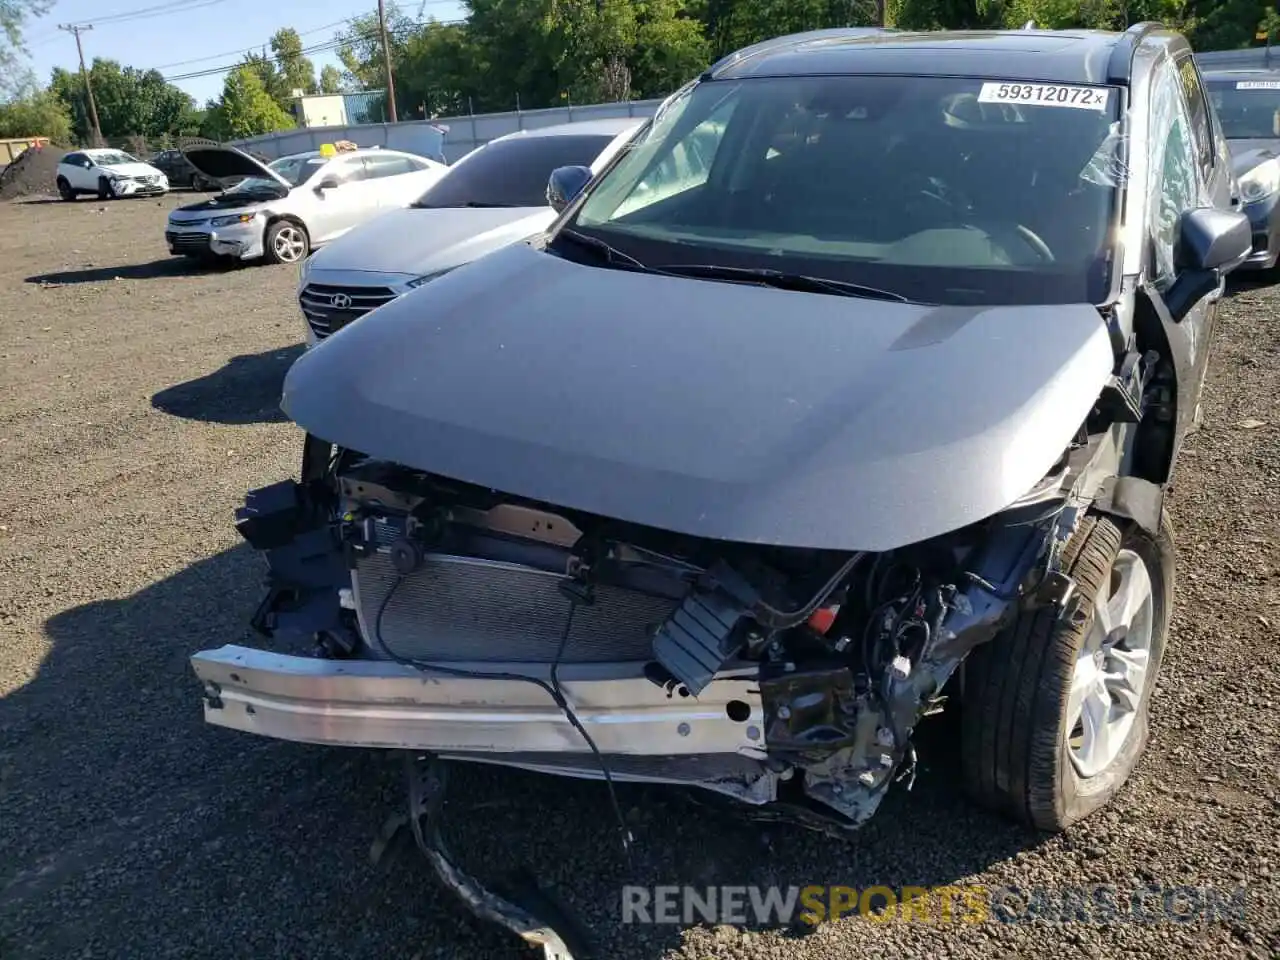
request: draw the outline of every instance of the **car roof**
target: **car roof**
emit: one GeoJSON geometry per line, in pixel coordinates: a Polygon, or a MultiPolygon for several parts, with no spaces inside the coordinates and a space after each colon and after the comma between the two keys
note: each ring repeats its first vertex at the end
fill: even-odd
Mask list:
{"type": "Polygon", "coordinates": [[[359,149],[337,152],[327,157],[323,156],[320,150],[314,150],[291,154],[276,158],[270,162],[278,160],[311,159],[323,159],[330,160],[361,156],[381,155],[418,156],[405,151],[387,148],[357,148],[359,149]]]}
{"type": "Polygon", "coordinates": [[[604,136],[613,137],[639,126],[645,121],[645,117],[625,117],[621,118],[608,118],[556,124],[547,126],[523,129],[500,137],[490,142],[495,142],[518,138],[530,138],[560,136],[604,136]]]}
{"type": "Polygon", "coordinates": [[[1241,67],[1237,68],[1202,69],[1202,75],[1205,80],[1219,80],[1246,79],[1250,77],[1265,77],[1280,78],[1280,69],[1259,67],[1249,68],[1241,67]]]}
{"type": "Polygon", "coordinates": [[[103,147],[101,148],[90,148],[74,151],[83,155],[92,157],[93,156],[105,154],[128,153],[130,152],[122,148],[103,147]]]}
{"type": "Polygon", "coordinates": [[[864,29],[835,29],[794,35],[759,44],[724,58],[704,75],[704,79],[733,79],[770,76],[864,74],[920,76],[970,76],[994,79],[1096,84],[1107,83],[1112,54],[1125,34],[1108,31],[1084,30],[943,31],[921,32],[871,31],[864,29]]]}

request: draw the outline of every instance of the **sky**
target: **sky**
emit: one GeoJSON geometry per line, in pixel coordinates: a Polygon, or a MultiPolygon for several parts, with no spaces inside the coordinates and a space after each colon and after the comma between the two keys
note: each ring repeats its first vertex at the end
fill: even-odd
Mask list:
{"type": "MultiPolygon", "coordinates": [[[[376,1],[346,0],[104,0],[58,0],[45,16],[27,21],[24,28],[29,63],[40,82],[47,83],[53,66],[79,70],[75,39],[71,33],[57,29],[59,24],[94,23],[93,30],[81,34],[87,64],[95,57],[115,60],[126,66],[159,69],[166,77],[233,66],[248,49],[261,49],[277,29],[290,26],[300,32],[304,46],[326,43],[350,18],[376,11],[376,1]],[[137,16],[112,22],[108,18],[136,12],[137,16]]],[[[449,20],[463,16],[458,0],[399,0],[402,11],[413,18],[449,20]]],[[[221,93],[225,72],[173,82],[201,104],[221,93]]],[[[318,72],[325,63],[341,66],[332,50],[309,54],[318,72]]]]}

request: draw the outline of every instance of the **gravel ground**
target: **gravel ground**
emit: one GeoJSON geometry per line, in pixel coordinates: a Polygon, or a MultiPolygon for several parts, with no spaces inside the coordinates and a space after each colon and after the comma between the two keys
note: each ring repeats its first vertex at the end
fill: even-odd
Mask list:
{"type": "MultiPolygon", "coordinates": [[[[402,803],[398,770],[384,755],[274,743],[204,726],[187,656],[197,649],[243,639],[264,566],[235,536],[231,513],[245,490],[295,473],[301,438],[275,409],[281,377],[301,346],[290,268],[195,269],[166,257],[161,235],[164,212],[182,197],[159,201],[0,204],[0,600],[0,957],[528,957],[507,934],[474,921],[433,884],[427,865],[401,844],[375,867],[368,850],[381,825],[402,803]]],[[[478,874],[521,863],[532,865],[598,933],[605,958],[1013,957],[1018,956],[1274,957],[1280,955],[1280,648],[1275,639],[1280,620],[1280,291],[1257,285],[1237,291],[1223,313],[1206,400],[1205,428],[1188,442],[1174,500],[1182,558],[1175,632],[1155,705],[1151,752],[1113,807],[1062,836],[1046,840],[971,808],[959,794],[948,734],[926,737],[923,772],[910,794],[899,790],[857,840],[841,846],[794,828],[748,826],[654,788],[619,788],[639,844],[632,865],[622,860],[602,787],[470,767],[456,771],[450,811],[456,853],[478,874]],[[807,934],[619,924],[619,887],[624,884],[1019,885],[1024,888],[1111,883],[1123,894],[1142,884],[1248,888],[1245,919],[1203,923],[890,923],[850,916],[807,934]]]]}

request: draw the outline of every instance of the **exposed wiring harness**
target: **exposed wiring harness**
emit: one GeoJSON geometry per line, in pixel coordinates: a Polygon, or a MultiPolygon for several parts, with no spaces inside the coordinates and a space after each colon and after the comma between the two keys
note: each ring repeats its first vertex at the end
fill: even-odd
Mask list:
{"type": "Polygon", "coordinates": [[[571,598],[569,611],[550,670],[550,682],[538,678],[512,673],[468,670],[401,656],[391,649],[382,637],[382,621],[389,603],[407,577],[404,573],[397,578],[379,604],[373,631],[375,643],[390,660],[424,673],[433,673],[468,679],[489,679],[525,682],[535,685],[547,693],[587,744],[600,768],[618,826],[624,851],[629,857],[634,839],[627,825],[617,798],[614,782],[609,766],[592,738],[573,710],[560,688],[558,670],[572,627],[576,607],[580,601],[571,598]]]}

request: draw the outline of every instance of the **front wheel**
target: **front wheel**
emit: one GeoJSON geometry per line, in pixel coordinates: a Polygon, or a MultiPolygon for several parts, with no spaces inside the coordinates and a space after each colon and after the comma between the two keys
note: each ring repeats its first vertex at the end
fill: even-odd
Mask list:
{"type": "Polygon", "coordinates": [[[116,198],[116,192],[114,187],[106,177],[100,177],[98,183],[98,196],[100,200],[107,200],[116,198]]]}
{"type": "Polygon", "coordinates": [[[59,197],[64,201],[74,201],[76,198],[76,194],[65,177],[57,177],[56,185],[59,197]]]}
{"type": "Polygon", "coordinates": [[[1060,831],[1106,805],[1128,780],[1148,741],[1148,705],[1163,655],[1171,614],[1174,556],[1171,528],[1163,517],[1160,537],[1153,539],[1134,524],[1122,529],[1106,516],[1088,516],[1068,544],[1064,556],[1066,571],[1076,582],[1080,605],[1073,616],[1060,619],[1052,608],[1023,614],[1006,632],[975,650],[965,663],[962,756],[967,791],[982,804],[1042,830],[1060,831]]]}
{"type": "Polygon", "coordinates": [[[266,259],[271,263],[295,263],[305,259],[309,249],[309,237],[304,227],[292,221],[280,220],[270,225],[267,229],[264,242],[266,259]]]}

